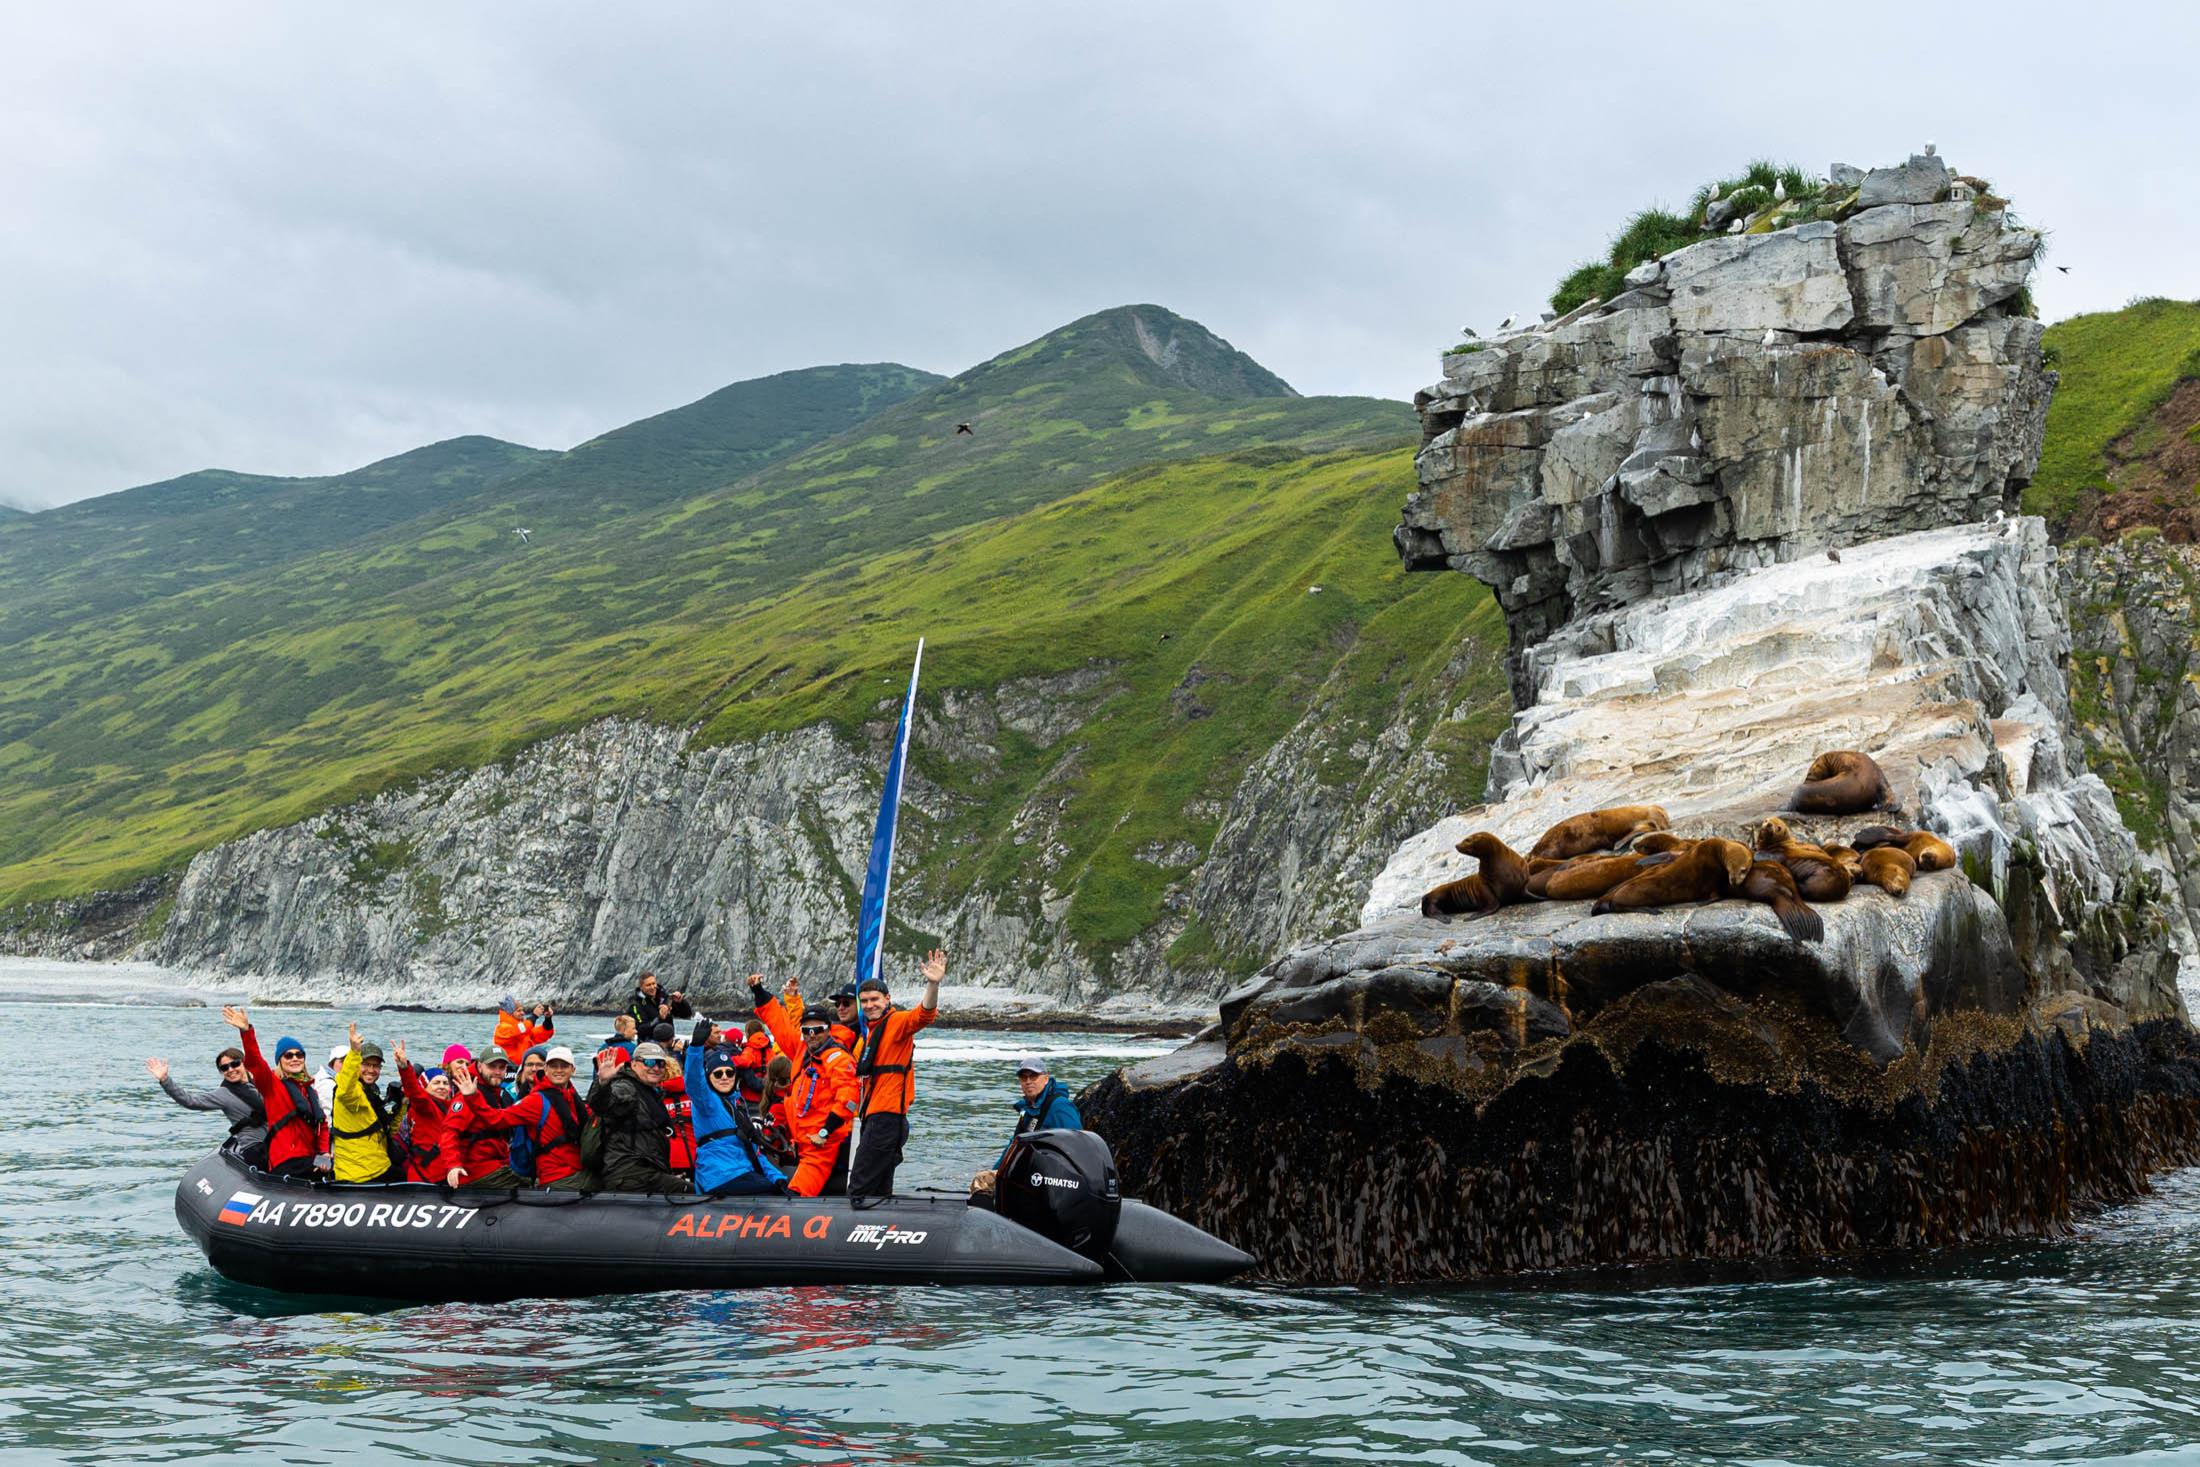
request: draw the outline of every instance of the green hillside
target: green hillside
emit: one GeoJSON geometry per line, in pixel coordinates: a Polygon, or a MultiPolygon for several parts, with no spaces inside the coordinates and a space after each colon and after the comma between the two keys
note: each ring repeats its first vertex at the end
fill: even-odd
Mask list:
{"type": "Polygon", "coordinates": [[[0,522],[0,647],[50,629],[349,543],[516,474],[551,454],[485,437],[464,437],[420,448],[344,474],[310,478],[281,478],[208,470],[0,522]]]}
{"type": "Polygon", "coordinates": [[[2046,348],[2062,376],[2048,415],[2045,442],[2037,475],[2025,494],[2024,509],[2062,523],[2079,510],[2086,494],[2111,489],[2106,450],[2113,441],[2136,427],[2168,400],[2180,381],[2200,377],[2200,303],[2151,298],[2120,310],[2082,315],[2056,323],[2046,331],[2046,348]]]}
{"type": "MultiPolygon", "coordinates": [[[[864,672],[850,650],[830,650],[830,672],[808,660],[834,634],[897,661],[918,632],[971,642],[978,686],[1021,655],[1037,670],[1075,665],[1106,632],[1105,617],[1065,642],[1061,615],[1100,608],[1138,577],[1185,575],[1206,557],[1252,553],[1225,508],[1266,527],[1394,571],[1383,532],[1411,478],[1398,446],[1413,440],[1410,409],[1380,400],[1228,395],[1289,389],[1196,325],[1149,306],[1101,313],[887,408],[856,428],[729,485],[584,522],[590,477],[571,478],[531,549],[512,544],[511,519],[552,465],[489,488],[455,514],[37,636],[0,662],[0,903],[102,887],[176,862],[209,843],[306,814],[433,768],[470,766],[592,717],[618,712],[711,720],[715,737],[775,721],[854,716],[864,672]],[[889,616],[856,594],[893,556],[914,557],[929,604],[889,616]],[[1078,537],[1055,546],[1017,541],[1024,566],[971,558],[1015,524],[1078,537]],[[1306,458],[1324,452],[1362,463],[1354,492],[1306,458]],[[1093,518],[1049,528],[1042,507],[1075,495],[1093,518]],[[1107,501],[1120,495],[1145,505],[1137,524],[1114,526],[1107,501]],[[1293,529],[1272,516],[1286,500],[1317,517],[1293,529]],[[1196,458],[1202,463],[1151,478],[1156,461],[1196,458]],[[756,708],[729,701],[736,686],[759,695],[756,708]],[[1173,484],[1204,510],[1167,501],[1173,484]],[[1379,471],[1366,449],[1392,449],[1379,471]]],[[[629,505],[659,481],[640,472],[600,503],[629,505]]],[[[962,679],[944,645],[933,683],[962,679]]],[[[1293,614],[1345,615],[1343,595],[1293,614]]],[[[1339,560],[1320,575],[1349,580],[1353,567],[1339,560]]],[[[1229,616],[1227,601],[1192,619],[1229,616]]]]}

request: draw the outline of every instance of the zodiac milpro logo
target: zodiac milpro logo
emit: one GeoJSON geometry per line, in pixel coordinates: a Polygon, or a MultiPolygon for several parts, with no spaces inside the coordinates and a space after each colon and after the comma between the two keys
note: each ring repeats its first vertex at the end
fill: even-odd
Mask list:
{"type": "Polygon", "coordinates": [[[854,1227],[844,1241],[850,1244],[868,1244],[877,1250],[889,1243],[900,1245],[921,1245],[929,1234],[922,1230],[903,1230],[888,1224],[864,1224],[854,1227]]]}
{"type": "Polygon", "coordinates": [[[217,1222],[236,1226],[355,1227],[463,1230],[472,1219],[475,1209],[439,1204],[346,1203],[269,1200],[254,1192],[235,1191],[217,1214],[217,1222]]]}

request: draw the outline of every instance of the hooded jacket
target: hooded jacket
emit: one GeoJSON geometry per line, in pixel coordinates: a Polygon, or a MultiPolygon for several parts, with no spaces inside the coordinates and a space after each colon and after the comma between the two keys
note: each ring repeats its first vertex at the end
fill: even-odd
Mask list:
{"type": "MultiPolygon", "coordinates": [[[[1060,1081],[1050,1076],[1047,1084],[1035,1099],[1018,1098],[1015,1108],[1019,1118],[1011,1140],[1034,1130],[1083,1130],[1081,1116],[1074,1102],[1060,1081]]],[[[1008,1146],[994,1164],[997,1170],[1006,1159],[1008,1146]]]]}
{"type": "Polygon", "coordinates": [[[249,1150],[264,1143],[266,1134],[266,1116],[258,1092],[248,1083],[229,1080],[209,1090],[188,1090],[179,1086],[171,1076],[160,1079],[161,1088],[177,1104],[187,1109],[220,1112],[230,1122],[229,1135],[241,1150],[249,1150]]]}
{"type": "Polygon", "coordinates": [[[508,1057],[516,1071],[522,1063],[523,1056],[531,1046],[548,1042],[553,1036],[554,1018],[547,1016],[539,1023],[516,1012],[500,1011],[492,1040],[493,1045],[508,1057]]]}
{"type": "Polygon", "coordinates": [[[695,1132],[694,1145],[695,1189],[706,1194],[723,1188],[762,1191],[785,1184],[786,1177],[763,1156],[753,1119],[739,1097],[738,1085],[734,1096],[722,1095],[709,1085],[708,1072],[713,1063],[713,1050],[709,1045],[691,1044],[684,1055],[683,1070],[695,1132]]]}

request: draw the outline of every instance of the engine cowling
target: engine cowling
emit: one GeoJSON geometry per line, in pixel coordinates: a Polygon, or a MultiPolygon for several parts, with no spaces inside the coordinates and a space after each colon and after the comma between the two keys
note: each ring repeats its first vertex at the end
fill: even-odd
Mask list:
{"type": "Polygon", "coordinates": [[[995,1206],[1000,1215],[1096,1262],[1104,1262],[1121,1215],[1121,1187],[1110,1149],[1102,1138],[1089,1131],[1039,1130],[1015,1137],[995,1176],[995,1206]]]}

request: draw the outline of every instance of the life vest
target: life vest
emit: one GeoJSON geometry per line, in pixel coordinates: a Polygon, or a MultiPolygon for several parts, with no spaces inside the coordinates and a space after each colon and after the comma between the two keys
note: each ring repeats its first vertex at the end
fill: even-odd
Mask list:
{"type": "Polygon", "coordinates": [[[543,1111],[534,1127],[527,1129],[537,1157],[560,1148],[569,1148],[578,1154],[585,1122],[581,1115],[578,1099],[570,1087],[544,1084],[535,1093],[543,1098],[543,1111]],[[553,1112],[557,1117],[558,1131],[552,1135],[549,1124],[553,1112]]]}
{"type": "Polygon", "coordinates": [[[855,1059],[860,1088],[859,1116],[869,1116],[875,1110],[883,1114],[905,1114],[913,1097],[913,1056],[915,1035],[936,1018],[936,1009],[903,1010],[889,1005],[876,1022],[869,1024],[855,1059]],[[880,1081],[897,1077],[900,1083],[881,1085],[880,1081]]]}
{"type": "Polygon", "coordinates": [[[268,1131],[271,1155],[274,1141],[285,1129],[295,1123],[303,1123],[309,1133],[308,1156],[318,1151],[318,1134],[325,1120],[317,1089],[311,1079],[294,1080],[277,1073],[278,1082],[287,1090],[291,1105],[289,1112],[268,1131]]]}
{"type": "Polygon", "coordinates": [[[368,1126],[355,1130],[347,1130],[335,1127],[331,1121],[331,1137],[348,1140],[360,1139],[380,1133],[383,1137],[385,1149],[395,1140],[394,1131],[397,1117],[386,1108],[385,1102],[376,1087],[362,1083],[360,1089],[376,1118],[368,1126]]]}

